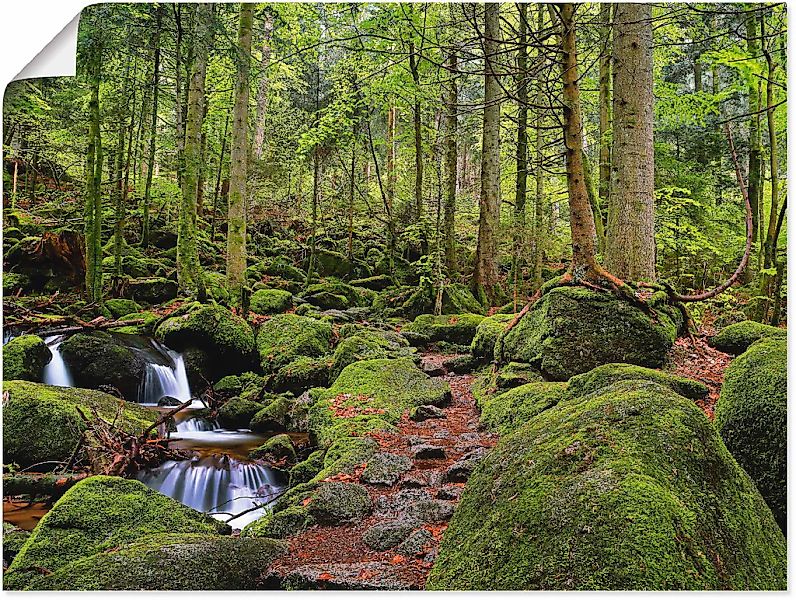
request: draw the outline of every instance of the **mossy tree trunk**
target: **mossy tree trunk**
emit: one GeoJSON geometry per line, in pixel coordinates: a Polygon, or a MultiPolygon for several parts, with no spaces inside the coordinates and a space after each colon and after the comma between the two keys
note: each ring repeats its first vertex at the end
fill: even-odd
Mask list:
{"type": "Polygon", "coordinates": [[[456,138],[458,126],[457,93],[457,81],[456,77],[457,63],[457,55],[456,48],[452,47],[447,55],[448,81],[443,88],[444,120],[444,186],[443,219],[445,266],[450,277],[458,273],[458,267],[455,225],[457,182],[457,142],[456,138]]]}
{"type": "Polygon", "coordinates": [[[145,248],[149,246],[150,230],[150,208],[151,190],[155,161],[158,115],[160,59],[161,55],[160,44],[160,34],[163,10],[161,5],[152,5],[155,21],[155,31],[152,40],[154,55],[152,77],[152,95],[151,116],[145,185],[143,201],[142,232],[141,245],[145,248]]]}
{"type": "MultiPolygon", "coordinates": [[[[543,241],[546,236],[547,230],[544,225],[544,206],[545,198],[544,175],[544,143],[543,124],[545,113],[541,108],[544,97],[544,92],[541,82],[537,82],[536,91],[536,101],[537,109],[535,133],[535,183],[536,187],[534,205],[533,238],[531,252],[531,260],[533,271],[533,286],[535,290],[542,286],[543,241]]],[[[537,8],[537,31],[541,32],[544,28],[546,7],[540,3],[537,8]]],[[[544,61],[544,48],[539,48],[537,59],[541,67],[544,61]]]]}
{"type": "Polygon", "coordinates": [[[188,107],[185,126],[184,166],[183,185],[179,216],[177,252],[177,266],[178,282],[181,290],[188,295],[203,299],[205,292],[197,245],[197,210],[200,173],[203,167],[201,146],[202,132],[205,110],[205,80],[209,47],[211,43],[211,31],[213,15],[213,5],[209,3],[198,4],[195,26],[196,50],[189,84],[188,107]]]}
{"type": "Polygon", "coordinates": [[[500,125],[501,85],[498,80],[501,31],[500,20],[500,5],[496,3],[484,4],[484,30],[482,44],[484,51],[484,99],[481,172],[481,188],[479,200],[479,228],[472,285],[475,293],[480,300],[493,304],[498,295],[497,245],[500,208],[500,125]]]}
{"type": "Polygon", "coordinates": [[[605,259],[607,269],[621,279],[652,282],[656,280],[654,165],[653,120],[653,90],[652,24],[651,5],[639,3],[617,3],[615,7],[613,38],[613,143],[611,205],[605,259]]]}
{"type": "MultiPolygon", "coordinates": [[[[102,253],[101,234],[102,204],[101,187],[103,167],[103,154],[101,134],[100,89],[102,78],[102,59],[103,45],[99,35],[95,35],[89,42],[88,48],[87,65],[88,81],[90,90],[89,111],[89,134],[87,152],[85,214],[84,229],[86,248],[86,274],[85,283],[88,300],[93,303],[102,299],[102,253]]],[[[95,7],[94,18],[98,20],[97,9],[95,7]]],[[[98,32],[98,26],[92,30],[98,32]]]]}
{"type": "Polygon", "coordinates": [[[419,223],[423,215],[423,154],[422,131],[422,108],[420,98],[420,76],[419,69],[422,52],[422,47],[417,51],[414,42],[410,43],[409,65],[414,87],[413,123],[414,127],[415,159],[415,176],[414,185],[415,217],[419,223]]]}
{"type": "Polygon", "coordinates": [[[610,206],[609,202],[611,169],[611,87],[610,83],[611,77],[611,3],[600,4],[600,25],[601,51],[599,63],[599,183],[598,187],[600,206],[605,207],[610,206]]]}
{"type": "Polygon", "coordinates": [[[246,260],[246,190],[248,143],[248,115],[252,27],[254,3],[241,3],[239,20],[236,65],[237,69],[233,115],[231,154],[230,183],[228,206],[227,266],[227,280],[231,297],[235,305],[241,307],[245,300],[246,280],[245,276],[246,260]]]}
{"type": "Polygon", "coordinates": [[[517,74],[517,104],[518,108],[517,123],[516,159],[516,180],[513,231],[512,274],[513,295],[514,307],[516,312],[522,282],[522,274],[521,259],[526,220],[526,208],[528,165],[528,135],[527,131],[528,117],[528,57],[527,32],[528,4],[518,3],[517,74]]]}

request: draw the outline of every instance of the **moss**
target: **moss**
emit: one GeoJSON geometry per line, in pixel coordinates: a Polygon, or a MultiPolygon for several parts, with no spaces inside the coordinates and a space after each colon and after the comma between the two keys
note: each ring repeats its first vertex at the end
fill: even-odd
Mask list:
{"type": "Polygon", "coordinates": [[[482,405],[481,421],[490,429],[504,435],[513,432],[542,412],[554,406],[567,397],[567,384],[559,382],[537,382],[523,385],[489,398],[482,405]]]}
{"type": "Polygon", "coordinates": [[[392,276],[388,275],[375,275],[367,278],[352,280],[350,285],[354,286],[361,287],[375,291],[381,291],[395,285],[395,282],[392,276]]]}
{"type": "Polygon", "coordinates": [[[275,462],[285,461],[289,463],[295,463],[296,459],[296,453],[291,438],[286,434],[279,434],[268,439],[263,444],[249,452],[249,457],[256,459],[264,459],[268,461],[275,462]]]}
{"type": "Polygon", "coordinates": [[[213,391],[217,393],[231,396],[238,395],[243,391],[244,384],[240,377],[236,375],[227,375],[213,385],[213,391]]]}
{"type": "Polygon", "coordinates": [[[451,392],[447,382],[432,379],[415,366],[411,358],[381,359],[360,361],[345,367],[333,385],[329,388],[318,392],[309,414],[309,429],[322,447],[328,447],[332,442],[341,437],[386,429],[398,421],[404,411],[413,407],[426,404],[439,405],[449,401],[451,392]]]}
{"type": "Polygon", "coordinates": [[[250,419],[249,427],[252,431],[260,433],[268,433],[278,431],[285,431],[289,429],[289,414],[291,407],[291,403],[285,398],[281,397],[271,401],[267,406],[257,411],[250,419]]]}
{"type": "Polygon", "coordinates": [[[363,483],[392,486],[399,480],[402,474],[408,471],[412,468],[413,463],[411,459],[405,456],[382,452],[373,455],[368,459],[366,467],[361,476],[361,480],[363,483]]]}
{"type": "Polygon", "coordinates": [[[306,272],[290,263],[285,257],[277,257],[264,269],[264,274],[273,277],[277,277],[296,282],[302,282],[306,281],[306,272]]]}
{"type": "Polygon", "coordinates": [[[443,290],[442,301],[442,310],[443,314],[459,314],[468,313],[483,314],[484,310],[483,306],[475,297],[467,286],[458,283],[454,283],[445,286],[443,290]]]}
{"type": "Polygon", "coordinates": [[[180,351],[190,346],[198,348],[212,355],[213,374],[222,375],[241,372],[251,363],[255,345],[254,332],[245,320],[217,304],[193,305],[185,314],[168,318],[157,327],[155,334],[157,338],[171,348],[180,351]]]}
{"type": "Polygon", "coordinates": [[[478,325],[473,339],[471,345],[471,352],[473,356],[490,360],[493,358],[495,342],[499,336],[505,329],[507,325],[514,317],[513,315],[496,314],[482,320],[478,325]]]}
{"type": "Polygon", "coordinates": [[[292,307],[293,302],[291,293],[287,291],[275,289],[260,289],[253,293],[250,300],[250,308],[253,312],[265,315],[270,315],[284,312],[292,307]]]}
{"type": "Polygon", "coordinates": [[[254,416],[265,407],[262,403],[238,397],[234,397],[229,400],[219,409],[217,414],[219,423],[224,427],[241,428],[246,428],[254,416]]]}
{"type": "Polygon", "coordinates": [[[159,304],[164,303],[177,297],[178,287],[175,280],[158,277],[149,277],[147,278],[132,279],[126,282],[125,289],[125,294],[135,301],[150,304],[159,304]]]}
{"type": "Polygon", "coordinates": [[[654,321],[639,308],[609,293],[597,292],[579,287],[560,287],[549,290],[510,331],[501,334],[495,348],[501,349],[500,362],[516,361],[538,366],[548,378],[562,381],[603,364],[620,362],[655,368],[661,367],[682,323],[682,316],[675,308],[664,305],[656,308],[657,315],[654,321]]]}
{"type": "Polygon", "coordinates": [[[30,532],[26,531],[15,526],[10,523],[3,522],[2,544],[3,554],[4,568],[10,563],[20,550],[30,536],[30,532]]]}
{"type": "Polygon", "coordinates": [[[588,372],[571,378],[569,382],[570,393],[574,396],[582,396],[598,391],[619,381],[628,380],[640,380],[651,381],[668,387],[680,395],[692,399],[701,399],[706,397],[709,392],[708,387],[697,381],[664,372],[628,364],[612,363],[597,367],[588,372]]]}
{"type": "Polygon", "coordinates": [[[276,392],[291,392],[295,394],[299,394],[312,387],[322,387],[328,385],[329,381],[330,365],[328,359],[320,358],[299,357],[280,369],[269,381],[268,385],[270,389],[276,392]]]}
{"type": "Polygon", "coordinates": [[[748,350],[732,361],[726,371],[721,393],[715,409],[715,424],[728,449],[753,480],[773,512],[781,528],[785,531],[787,502],[787,343],[785,339],[768,338],[759,341],[750,346],[748,350]]]}
{"type": "Polygon", "coordinates": [[[728,353],[737,355],[745,352],[748,347],[759,339],[771,337],[785,339],[787,335],[787,330],[763,324],[753,321],[744,321],[726,327],[717,334],[709,339],[709,344],[719,350],[728,353]]]}
{"type": "Polygon", "coordinates": [[[277,315],[262,324],[257,335],[257,347],[262,368],[267,373],[274,373],[301,356],[316,358],[328,353],[333,330],[330,325],[314,319],[293,314],[277,315]]]}
{"type": "Polygon", "coordinates": [[[105,332],[92,332],[90,333],[78,333],[68,338],[61,344],[60,349],[64,361],[69,368],[76,385],[85,388],[97,388],[109,384],[119,390],[126,399],[137,400],[139,388],[145,371],[145,364],[142,358],[130,348],[122,344],[111,335],[105,332]]]}
{"type": "Polygon", "coordinates": [[[417,316],[414,321],[401,331],[417,333],[427,336],[432,342],[443,341],[459,344],[468,345],[473,341],[477,327],[484,318],[482,315],[472,314],[446,315],[436,315],[425,314],[417,316]]]}
{"type": "Polygon", "coordinates": [[[139,312],[141,308],[139,304],[132,300],[121,298],[115,298],[113,299],[109,299],[104,302],[105,307],[109,310],[113,317],[117,319],[127,314],[139,312]]]}
{"type": "Polygon", "coordinates": [[[345,367],[360,360],[388,358],[394,358],[389,351],[389,346],[386,341],[376,336],[355,335],[341,340],[338,344],[333,355],[329,376],[329,381],[334,382],[345,367]]]}
{"type": "Polygon", "coordinates": [[[33,335],[23,335],[13,339],[4,345],[2,350],[3,360],[3,375],[6,380],[18,380],[41,381],[43,370],[52,357],[52,353],[40,337],[33,335]]]}
{"type": "Polygon", "coordinates": [[[496,374],[496,384],[498,390],[503,390],[531,383],[544,381],[540,373],[529,365],[524,363],[511,362],[506,365],[501,367],[496,374]]]}
{"type": "Polygon", "coordinates": [[[306,508],[302,506],[291,506],[284,510],[269,514],[245,526],[240,537],[263,538],[286,538],[300,533],[310,527],[315,523],[314,519],[306,508]]]}
{"type": "Polygon", "coordinates": [[[227,533],[230,527],[218,521],[148,488],[141,482],[114,477],[96,476],[85,479],[69,489],[40,521],[6,573],[4,585],[10,589],[21,589],[41,576],[41,569],[56,571],[74,561],[132,542],[145,535],[160,533],[227,533]]]}
{"type": "Polygon", "coordinates": [[[167,533],[144,537],[130,544],[75,561],[59,569],[52,575],[39,579],[31,589],[54,590],[248,590],[263,588],[262,575],[276,558],[286,553],[288,548],[284,542],[268,539],[239,538],[193,533],[172,534],[167,533]],[[186,568],[189,564],[212,565],[212,568],[186,568]]]}
{"type": "Polygon", "coordinates": [[[227,286],[227,279],[224,274],[213,272],[205,272],[203,275],[203,279],[208,297],[217,302],[222,302],[227,303],[230,299],[230,295],[227,286]]]}
{"type": "Polygon", "coordinates": [[[114,328],[109,331],[116,333],[138,335],[150,335],[154,332],[154,328],[160,318],[157,314],[149,311],[143,311],[124,314],[117,319],[120,321],[143,320],[143,323],[139,325],[133,325],[114,328]]]}
{"type": "Polygon", "coordinates": [[[123,409],[116,425],[129,432],[141,432],[157,419],[159,413],[132,403],[127,403],[102,392],[77,388],[67,388],[22,381],[5,381],[3,385],[8,398],[3,407],[3,437],[4,459],[7,463],[16,463],[23,467],[47,461],[63,461],[68,460],[86,426],[77,411],[79,407],[88,417],[93,407],[104,420],[113,421],[120,405],[123,409]]]}
{"type": "Polygon", "coordinates": [[[353,266],[346,256],[338,252],[321,248],[317,248],[315,255],[315,268],[321,277],[331,276],[342,277],[347,277],[351,273],[353,266]]]}
{"type": "Polygon", "coordinates": [[[307,508],[309,513],[317,523],[335,525],[348,522],[358,522],[371,511],[371,501],[367,488],[358,484],[339,482],[326,482],[321,484],[312,492],[307,508]]]}
{"type": "Polygon", "coordinates": [[[323,469],[325,450],[316,450],[309,455],[306,459],[300,462],[290,469],[289,478],[289,487],[293,487],[298,484],[309,482],[323,469]]]}
{"type": "Polygon", "coordinates": [[[14,295],[21,289],[23,293],[31,289],[31,280],[29,276],[21,273],[4,272],[2,276],[3,295],[8,296],[14,295]]]}
{"type": "Polygon", "coordinates": [[[693,403],[660,384],[642,381],[623,381],[585,398],[563,401],[535,417],[512,434],[504,436],[473,473],[443,539],[438,557],[427,582],[428,589],[597,589],[668,590],[691,589],[784,589],[786,585],[786,541],[753,483],[732,458],[705,415],[693,403]]]}

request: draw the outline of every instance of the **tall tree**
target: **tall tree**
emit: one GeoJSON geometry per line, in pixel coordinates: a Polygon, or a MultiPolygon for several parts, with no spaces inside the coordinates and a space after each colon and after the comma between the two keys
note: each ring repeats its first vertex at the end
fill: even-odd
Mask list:
{"type": "Polygon", "coordinates": [[[479,202],[479,227],[472,286],[480,299],[491,304],[498,298],[497,244],[498,237],[500,206],[500,127],[501,85],[499,81],[499,58],[501,34],[500,17],[500,4],[487,2],[484,6],[484,28],[481,42],[484,53],[484,99],[481,170],[481,188],[479,202]]]}
{"type": "Polygon", "coordinates": [[[266,109],[268,98],[269,83],[268,70],[272,51],[271,46],[271,42],[274,26],[274,13],[271,9],[266,8],[263,15],[263,33],[262,52],[260,66],[260,79],[256,102],[255,127],[255,132],[253,144],[253,155],[257,160],[261,160],[264,143],[266,120],[266,109]]]}
{"type": "Polygon", "coordinates": [[[207,66],[208,51],[212,42],[211,37],[213,14],[213,5],[209,3],[198,4],[195,22],[195,46],[194,61],[191,73],[185,129],[184,160],[184,174],[182,180],[182,196],[180,205],[177,252],[177,272],[180,289],[185,293],[203,299],[205,292],[197,245],[197,203],[200,172],[203,168],[201,147],[202,141],[202,131],[205,112],[205,82],[207,66]]]}
{"type": "Polygon", "coordinates": [[[516,179],[513,232],[512,275],[514,306],[516,310],[522,279],[521,256],[525,226],[528,166],[528,136],[527,132],[528,118],[528,46],[527,33],[528,5],[524,3],[518,3],[517,76],[517,103],[518,107],[517,124],[516,157],[516,179]]]}
{"type": "MultiPolygon", "coordinates": [[[[759,208],[761,172],[760,97],[759,83],[755,77],[750,77],[747,86],[749,121],[749,136],[748,191],[750,203],[752,208],[753,230],[753,241],[757,241],[760,227],[759,220],[759,208]]],[[[751,60],[755,61],[759,51],[757,16],[754,12],[747,17],[746,22],[747,51],[751,60]]]]}
{"type": "Polygon", "coordinates": [[[455,224],[457,185],[457,142],[458,116],[457,81],[456,77],[457,63],[457,50],[453,44],[447,54],[448,80],[443,87],[444,121],[444,179],[443,226],[445,265],[449,275],[455,275],[458,271],[457,250],[455,224]]]}
{"type": "Polygon", "coordinates": [[[607,269],[621,279],[633,281],[652,281],[656,279],[654,222],[655,216],[653,120],[653,74],[651,5],[639,3],[620,3],[615,6],[613,37],[613,140],[611,206],[605,260],[607,269]]]}
{"type": "Polygon", "coordinates": [[[603,2],[600,6],[600,35],[601,43],[599,65],[599,184],[598,188],[600,204],[604,208],[609,206],[609,201],[611,170],[611,142],[610,138],[611,124],[611,30],[610,18],[612,4],[603,2]]]}
{"type": "Polygon", "coordinates": [[[246,190],[248,143],[248,115],[252,27],[254,3],[241,3],[239,19],[237,50],[235,62],[237,69],[233,115],[229,196],[228,208],[227,261],[227,281],[234,304],[241,307],[245,300],[246,280],[245,276],[246,260],[246,190]]]}
{"type": "Polygon", "coordinates": [[[413,116],[415,151],[415,183],[414,187],[415,207],[415,216],[418,221],[423,217],[423,154],[422,131],[422,108],[420,98],[420,74],[419,70],[422,47],[417,51],[414,42],[410,44],[409,64],[414,86],[414,97],[413,116]]]}
{"type": "Polygon", "coordinates": [[[149,144],[147,160],[145,187],[143,200],[142,232],[141,245],[148,248],[150,235],[150,208],[151,190],[155,161],[158,114],[159,86],[160,59],[161,55],[160,44],[160,35],[163,10],[161,4],[153,4],[151,8],[155,17],[155,31],[152,39],[153,57],[151,121],[149,135],[149,144]]]}
{"type": "MultiPolygon", "coordinates": [[[[544,224],[545,183],[544,178],[544,129],[543,124],[545,113],[542,108],[543,104],[544,94],[541,81],[537,78],[536,87],[536,103],[537,109],[535,135],[535,182],[536,186],[534,204],[534,215],[531,254],[531,262],[533,270],[533,287],[538,290],[542,284],[543,240],[547,233],[544,224]]],[[[546,7],[540,3],[537,7],[537,31],[544,31],[546,7]]],[[[539,47],[537,59],[541,69],[545,61],[544,48],[539,47]]]]}

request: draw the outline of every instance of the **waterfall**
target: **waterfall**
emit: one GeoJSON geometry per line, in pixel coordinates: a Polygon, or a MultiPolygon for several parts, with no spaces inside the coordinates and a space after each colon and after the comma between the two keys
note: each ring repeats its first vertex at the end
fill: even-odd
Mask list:
{"type": "MultiPolygon", "coordinates": [[[[155,348],[165,359],[166,365],[153,362],[147,362],[143,381],[139,393],[139,402],[148,405],[157,405],[159,400],[165,396],[170,396],[182,402],[192,398],[184,362],[182,355],[152,340],[152,344],[155,348]]],[[[204,406],[199,402],[198,407],[204,406]]]]}
{"type": "Polygon", "coordinates": [[[44,366],[42,382],[46,384],[63,387],[74,387],[73,379],[66,364],[65,363],[59,349],[61,343],[65,340],[60,336],[51,336],[44,339],[52,354],[52,358],[48,364],[44,366]]]}
{"type": "Polygon", "coordinates": [[[202,417],[191,417],[176,423],[176,431],[180,433],[207,432],[216,430],[218,427],[214,423],[207,419],[202,417]]]}
{"type": "MultiPolygon", "coordinates": [[[[258,504],[269,504],[284,486],[279,483],[273,471],[267,467],[222,455],[214,455],[192,460],[178,461],[168,461],[159,467],[139,473],[138,479],[148,486],[188,506],[204,512],[229,514],[213,514],[216,518],[225,521],[232,515],[237,514],[258,504]]],[[[229,522],[233,528],[240,528],[265,514],[264,506],[229,522]]]]}

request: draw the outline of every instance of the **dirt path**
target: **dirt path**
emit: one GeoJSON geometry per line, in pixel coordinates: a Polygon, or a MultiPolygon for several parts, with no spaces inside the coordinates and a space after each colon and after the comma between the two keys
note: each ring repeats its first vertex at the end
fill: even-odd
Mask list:
{"type": "Polygon", "coordinates": [[[702,382],[709,388],[709,394],[707,398],[694,401],[712,421],[714,417],[714,409],[719,397],[724,378],[725,371],[734,357],[711,347],[707,343],[707,334],[701,333],[692,339],[685,337],[677,339],[669,354],[669,361],[675,374],[702,382]]]}
{"type": "MultiPolygon", "coordinates": [[[[351,475],[335,476],[331,480],[361,483],[367,487],[374,508],[373,513],[360,523],[334,526],[315,526],[289,539],[290,552],[274,564],[267,576],[274,584],[303,589],[422,589],[436,556],[440,540],[460,496],[467,474],[482,453],[497,442],[496,436],[479,430],[479,416],[470,389],[474,376],[445,374],[439,376],[450,383],[453,401],[443,409],[443,417],[414,422],[405,413],[397,426],[398,432],[373,435],[381,451],[409,458],[412,462],[411,469],[403,474],[394,486],[366,484],[360,481],[364,463],[351,475]],[[385,551],[376,551],[365,543],[362,535],[375,526],[400,527],[407,536],[402,543],[385,551]]],[[[436,353],[424,353],[423,368],[428,372],[445,372],[442,363],[447,356],[436,353]]]]}

